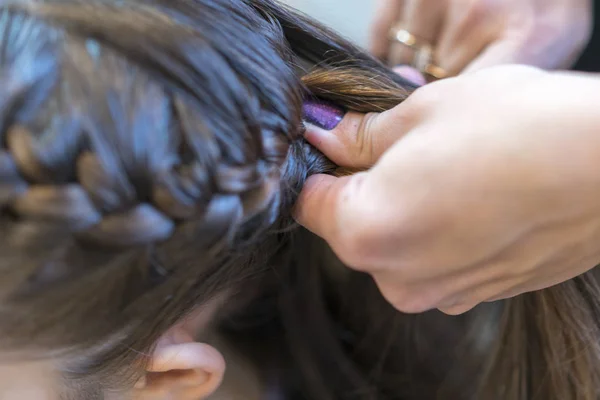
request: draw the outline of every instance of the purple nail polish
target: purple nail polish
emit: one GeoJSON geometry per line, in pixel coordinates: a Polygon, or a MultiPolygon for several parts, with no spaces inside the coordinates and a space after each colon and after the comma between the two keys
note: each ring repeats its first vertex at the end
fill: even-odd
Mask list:
{"type": "Polygon", "coordinates": [[[307,122],[326,130],[332,130],[340,124],[346,112],[340,107],[325,101],[314,99],[309,99],[304,102],[303,111],[303,119],[307,122]]]}

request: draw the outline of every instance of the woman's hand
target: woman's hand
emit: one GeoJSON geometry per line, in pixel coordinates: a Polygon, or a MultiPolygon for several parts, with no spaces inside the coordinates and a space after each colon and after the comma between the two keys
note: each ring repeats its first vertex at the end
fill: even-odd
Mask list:
{"type": "Polygon", "coordinates": [[[339,257],[351,267],[372,274],[387,300],[403,312],[418,312],[436,308],[450,314],[462,313],[482,302],[505,298],[555,285],[585,272],[600,262],[600,114],[600,77],[545,72],[531,67],[503,66],[437,82],[419,89],[402,105],[381,114],[347,114],[339,125],[330,132],[310,125],[306,138],[339,165],[370,170],[350,177],[315,176],[308,181],[301,195],[297,210],[297,221],[327,240],[339,257]]]}
{"type": "Polygon", "coordinates": [[[379,0],[379,9],[371,32],[371,49],[376,56],[387,59],[390,65],[410,64],[415,56],[414,50],[400,43],[390,41],[390,31],[395,27],[400,27],[433,46],[433,61],[450,75],[456,75],[466,70],[475,70],[498,64],[527,64],[548,69],[570,67],[581,53],[588,40],[592,30],[592,0],[379,0]]]}

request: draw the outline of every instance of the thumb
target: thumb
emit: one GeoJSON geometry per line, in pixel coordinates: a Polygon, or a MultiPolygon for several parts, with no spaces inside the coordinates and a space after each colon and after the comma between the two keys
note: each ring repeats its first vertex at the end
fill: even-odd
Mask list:
{"type": "Polygon", "coordinates": [[[326,240],[334,248],[346,248],[345,242],[352,230],[360,229],[360,219],[365,219],[360,204],[364,204],[365,191],[362,185],[369,172],[364,172],[340,178],[328,175],[316,175],[309,178],[303,188],[296,205],[294,216],[299,223],[312,232],[326,240]]]}
{"type": "Polygon", "coordinates": [[[306,128],[305,139],[321,151],[332,161],[341,167],[360,169],[367,169],[373,166],[378,160],[393,144],[407,133],[414,123],[412,108],[401,105],[382,113],[371,113],[365,114],[354,112],[344,113],[340,108],[325,102],[312,100],[305,103],[304,108],[304,117],[306,128]]]}

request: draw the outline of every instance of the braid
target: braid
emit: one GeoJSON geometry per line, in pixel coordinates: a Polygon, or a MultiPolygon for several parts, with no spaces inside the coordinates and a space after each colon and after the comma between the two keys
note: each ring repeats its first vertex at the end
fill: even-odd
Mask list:
{"type": "Polygon", "coordinates": [[[60,185],[46,184],[30,184],[23,178],[25,171],[35,167],[34,160],[28,157],[32,154],[22,145],[31,141],[18,138],[29,134],[25,129],[13,128],[9,134],[8,151],[0,151],[0,208],[22,218],[40,220],[61,225],[77,234],[80,238],[105,246],[128,246],[141,245],[168,239],[172,234],[177,222],[193,218],[213,219],[211,213],[220,213],[224,211],[213,204],[231,197],[229,213],[237,216],[232,220],[239,222],[246,220],[261,212],[276,200],[279,190],[280,173],[277,165],[269,165],[264,161],[244,167],[218,166],[214,174],[216,193],[209,197],[206,190],[208,173],[197,163],[158,173],[149,202],[134,205],[121,212],[103,214],[98,205],[103,203],[101,182],[107,177],[97,157],[91,152],[82,153],[77,159],[78,182],[60,185]]]}
{"type": "Polygon", "coordinates": [[[244,167],[218,166],[214,174],[217,192],[207,197],[207,171],[197,163],[158,173],[149,202],[133,205],[121,212],[103,214],[100,205],[105,202],[102,197],[103,184],[108,176],[102,169],[102,164],[92,152],[83,153],[77,157],[77,182],[66,184],[29,184],[23,176],[33,176],[26,172],[38,167],[27,144],[31,143],[28,131],[22,128],[11,128],[8,137],[8,149],[0,152],[0,208],[24,219],[49,222],[68,229],[84,240],[104,246],[137,246],[168,239],[172,234],[178,221],[194,218],[210,220],[226,210],[213,204],[218,202],[230,204],[227,213],[236,217],[227,219],[236,222],[248,219],[262,211],[275,200],[278,193],[279,174],[277,166],[269,166],[264,161],[244,167]],[[228,196],[232,201],[224,201],[228,196]]]}
{"type": "Polygon", "coordinates": [[[40,357],[71,354],[65,370],[84,385],[98,383],[120,389],[145,360],[139,356],[150,349],[158,338],[191,310],[227,290],[235,293],[243,283],[269,268],[268,259],[280,247],[279,229],[291,223],[290,211],[303,177],[295,170],[308,152],[301,138],[302,83],[290,65],[278,26],[256,15],[249,5],[199,1],[192,8],[187,0],[158,0],[153,6],[138,0],[114,4],[101,0],[43,0],[39,2],[9,2],[0,8],[0,179],[0,349],[38,349],[40,357]],[[206,14],[227,15],[226,19],[204,18],[206,14]],[[239,20],[242,25],[230,25],[230,17],[239,20]]]}
{"type": "Polygon", "coordinates": [[[7,149],[0,152],[0,208],[22,219],[43,221],[59,225],[77,234],[81,239],[104,246],[137,246],[167,240],[172,234],[178,221],[194,218],[212,220],[220,214],[228,214],[227,220],[238,223],[257,214],[273,203],[277,195],[280,178],[278,165],[262,160],[253,165],[238,166],[218,165],[211,174],[197,162],[158,172],[148,201],[132,205],[119,212],[103,213],[102,206],[110,202],[107,193],[110,183],[110,174],[103,170],[102,163],[93,152],[85,151],[76,157],[77,180],[71,183],[59,184],[34,182],[45,178],[40,172],[41,167],[31,148],[31,134],[21,126],[11,127],[7,135],[7,149]],[[229,204],[228,208],[218,207],[215,203],[229,204]],[[208,195],[208,188],[214,188],[212,195],[208,195]],[[208,177],[214,177],[214,185],[209,181],[208,177]]]}
{"type": "MultiPolygon", "coordinates": [[[[29,114],[43,116],[49,112],[64,111],[64,119],[36,132],[36,120],[13,122],[5,131],[5,148],[0,151],[0,210],[22,220],[50,223],[70,232],[80,241],[105,247],[125,248],[167,241],[178,227],[192,220],[197,230],[204,223],[214,226],[226,224],[228,229],[202,229],[207,245],[215,244],[227,234],[231,238],[242,223],[279,204],[281,172],[291,142],[280,134],[292,123],[271,112],[265,111],[254,98],[249,98],[247,104],[238,104],[235,110],[240,116],[235,136],[220,138],[210,131],[224,126],[207,126],[212,121],[200,120],[198,109],[204,102],[186,92],[165,90],[152,83],[147,75],[134,66],[135,75],[129,79],[126,70],[131,68],[115,50],[103,47],[103,57],[98,60],[90,51],[90,41],[69,35],[63,62],[64,75],[57,79],[56,74],[22,87],[16,95],[27,98],[40,86],[54,88],[43,93],[46,97],[59,95],[56,103],[38,102],[29,114]],[[126,120],[126,116],[116,114],[112,101],[122,108],[131,107],[138,120],[126,120]],[[255,149],[239,155],[240,146],[228,141],[240,137],[255,149]],[[89,73],[96,74],[97,82],[82,82],[75,79],[89,73]],[[86,94],[64,93],[67,86],[77,87],[86,94]],[[60,110],[65,106],[71,106],[78,101],[78,110],[60,110]],[[104,93],[118,97],[103,101],[104,93]],[[118,79],[101,72],[111,71],[118,79]],[[248,130],[247,134],[241,134],[240,129],[248,130]],[[47,151],[61,152],[54,156],[47,151]]],[[[46,40],[46,44],[56,46],[56,42],[46,40]]],[[[297,102],[298,93],[291,97],[297,102]]]]}

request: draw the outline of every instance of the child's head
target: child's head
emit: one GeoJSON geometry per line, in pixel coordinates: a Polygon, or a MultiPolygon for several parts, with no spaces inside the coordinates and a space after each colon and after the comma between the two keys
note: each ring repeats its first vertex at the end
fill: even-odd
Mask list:
{"type": "Polygon", "coordinates": [[[266,266],[256,261],[259,242],[289,199],[282,195],[281,172],[291,146],[300,143],[301,84],[289,62],[281,31],[268,17],[243,1],[59,1],[3,2],[0,11],[0,128],[2,143],[0,150],[0,393],[1,399],[49,398],[155,398],[198,399],[217,387],[224,367],[218,351],[194,340],[196,333],[205,328],[220,305],[235,296],[241,282],[246,282],[266,266]]]}
{"type": "Polygon", "coordinates": [[[310,93],[363,112],[393,107],[407,95],[403,81],[368,56],[330,32],[268,0],[0,0],[0,274],[0,399],[197,399],[214,391],[221,379],[225,363],[217,350],[194,340],[197,334],[207,329],[225,304],[231,313],[254,294],[266,269],[292,264],[273,261],[288,249],[286,233],[294,200],[307,174],[331,171],[332,165],[302,140],[302,98],[310,93]],[[306,64],[319,66],[307,74],[306,64]]]}

